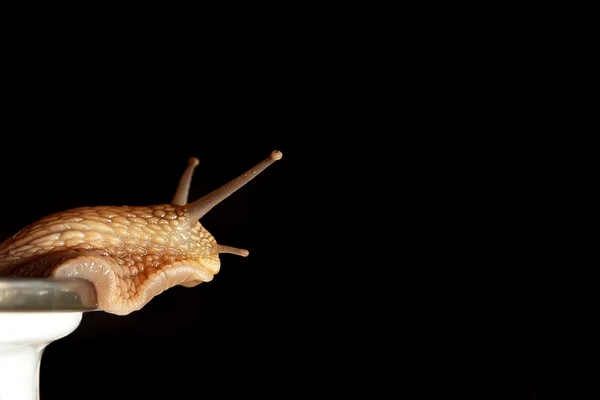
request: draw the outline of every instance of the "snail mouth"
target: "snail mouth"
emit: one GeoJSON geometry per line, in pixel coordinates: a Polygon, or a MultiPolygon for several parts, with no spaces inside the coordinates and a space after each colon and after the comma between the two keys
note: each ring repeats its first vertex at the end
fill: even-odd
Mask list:
{"type": "Polygon", "coordinates": [[[109,261],[106,257],[80,255],[63,263],[53,270],[49,277],[54,278],[81,278],[91,282],[95,285],[97,300],[99,309],[108,313],[119,315],[126,315],[141,309],[156,296],[170,288],[179,285],[190,287],[196,286],[203,282],[210,282],[215,275],[199,262],[193,261],[183,261],[161,266],[157,268],[147,268],[143,271],[135,274],[126,273],[126,269],[114,262],[109,261]]]}

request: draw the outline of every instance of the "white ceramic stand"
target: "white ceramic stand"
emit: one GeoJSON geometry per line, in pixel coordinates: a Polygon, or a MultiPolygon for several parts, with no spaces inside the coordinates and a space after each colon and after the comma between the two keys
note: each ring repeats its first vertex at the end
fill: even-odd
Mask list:
{"type": "Polygon", "coordinates": [[[73,332],[79,326],[83,312],[51,312],[0,312],[0,400],[39,400],[39,372],[42,353],[48,344],[73,332]]]}
{"type": "Polygon", "coordinates": [[[0,278],[0,400],[36,400],[40,399],[39,377],[42,354],[47,345],[70,334],[79,326],[84,312],[97,310],[95,290],[90,282],[79,279],[64,280],[29,278],[0,278]]]}

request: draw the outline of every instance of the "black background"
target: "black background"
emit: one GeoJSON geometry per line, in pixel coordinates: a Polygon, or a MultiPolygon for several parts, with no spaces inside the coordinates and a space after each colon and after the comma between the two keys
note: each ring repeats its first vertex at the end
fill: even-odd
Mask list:
{"type": "MultiPolygon", "coordinates": [[[[479,176],[464,190],[452,166],[460,162],[466,171],[481,170],[480,164],[446,150],[457,144],[447,127],[460,128],[460,123],[433,112],[410,96],[405,101],[421,111],[413,121],[411,107],[395,107],[393,102],[376,103],[378,93],[369,89],[390,82],[372,82],[361,73],[350,50],[347,62],[325,62],[336,57],[336,46],[324,44],[301,57],[294,51],[277,51],[260,62],[240,52],[237,62],[212,61],[209,71],[198,72],[199,65],[174,57],[171,73],[98,61],[93,75],[75,67],[67,74],[69,83],[30,71],[28,85],[14,92],[4,110],[0,196],[2,240],[49,213],[80,206],[157,204],[170,201],[189,157],[200,157],[189,198],[198,198],[241,174],[278,148],[284,157],[205,216],[201,221],[220,243],[249,249],[249,258],[223,254],[221,270],[212,282],[192,288],[174,287],[156,297],[141,310],[122,317],[99,312],[86,313],[76,332],[47,346],[41,363],[41,393],[43,399],[166,398],[220,397],[233,393],[282,396],[319,394],[349,392],[372,396],[378,389],[403,390],[414,385],[422,395],[436,390],[457,395],[474,390],[483,398],[499,393],[511,398],[535,399],[539,394],[539,370],[532,343],[530,306],[510,289],[498,293],[499,307],[491,311],[480,296],[470,296],[471,287],[484,294],[493,275],[507,264],[496,262],[494,250],[472,260],[478,274],[460,267],[467,256],[474,258],[473,246],[460,238],[457,228],[470,211],[456,212],[455,200],[469,206],[483,203],[485,194],[462,197],[479,184],[479,176]],[[461,351],[472,346],[482,359],[471,363],[461,351]],[[434,150],[442,148],[451,159],[437,159],[434,150]],[[448,252],[451,238],[461,243],[448,252]],[[452,386],[444,386],[452,375],[452,386]]],[[[504,274],[503,283],[518,281],[524,293],[530,281],[517,274],[521,264],[504,274]]],[[[475,215],[486,226],[489,212],[475,215]]],[[[474,152],[487,158],[486,148],[474,152]]],[[[482,237],[477,226],[471,233],[482,237]]]]}
{"type": "MultiPolygon", "coordinates": [[[[3,238],[49,213],[83,205],[156,204],[170,201],[189,156],[199,156],[189,198],[196,199],[245,172],[276,149],[283,151],[283,157],[200,220],[219,242],[251,250],[249,258],[221,255],[221,270],[212,281],[193,288],[173,287],[153,299],[141,310],[122,317],[100,312],[85,313],[77,331],[49,345],[43,355],[40,373],[41,392],[44,399],[115,398],[191,398],[232,394],[241,389],[248,395],[313,395],[325,389],[331,393],[365,390],[370,394],[386,388],[422,392],[481,393],[527,399],[538,398],[540,374],[533,333],[535,315],[528,302],[527,281],[519,278],[499,292],[492,308],[485,301],[492,286],[472,286],[474,276],[487,280],[486,271],[475,275],[461,269],[449,269],[432,257],[444,248],[430,247],[415,250],[425,258],[411,259],[413,240],[383,250],[373,241],[405,236],[383,236],[390,229],[362,230],[352,217],[342,226],[335,215],[352,215],[347,199],[359,199],[360,191],[374,186],[370,179],[361,182],[358,174],[342,200],[344,173],[359,171],[369,157],[336,142],[337,150],[351,155],[341,159],[323,135],[306,132],[319,121],[282,110],[268,123],[246,113],[224,128],[211,119],[206,127],[194,117],[184,121],[147,111],[137,119],[139,127],[111,115],[90,114],[94,123],[74,124],[49,116],[47,133],[41,123],[15,132],[1,165],[6,175],[2,192],[3,238]],[[365,270],[360,254],[387,259],[374,270],[365,270]],[[474,347],[475,359],[467,354],[474,347]]],[[[380,226],[394,226],[386,217],[380,226]]],[[[370,202],[357,202],[359,209],[370,202]]]]}

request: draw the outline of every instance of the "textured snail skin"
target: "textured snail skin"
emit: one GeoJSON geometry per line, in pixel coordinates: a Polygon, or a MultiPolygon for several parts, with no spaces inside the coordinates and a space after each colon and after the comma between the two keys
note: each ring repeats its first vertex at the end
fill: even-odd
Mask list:
{"type": "MultiPolygon", "coordinates": [[[[105,206],[76,208],[50,215],[24,228],[0,245],[0,276],[63,278],[83,278],[95,284],[99,310],[118,315],[125,315],[142,308],[155,296],[176,285],[191,287],[203,282],[210,282],[220,269],[219,253],[230,252],[232,248],[218,245],[213,237],[201,224],[189,205],[163,204],[151,206],[105,206]]],[[[274,152],[271,159],[269,163],[282,157],[280,152],[274,152]]],[[[210,198],[210,208],[219,202],[210,198]]],[[[247,251],[238,249],[238,255],[247,255],[247,251]]],[[[251,172],[246,182],[259,172],[251,172]]],[[[188,182],[184,197],[187,199],[188,182]]]]}
{"type": "Polygon", "coordinates": [[[0,246],[0,269],[14,276],[65,278],[84,278],[96,284],[99,308],[111,313],[123,315],[142,308],[151,298],[168,288],[184,282],[190,284],[210,281],[220,268],[218,252],[214,238],[198,221],[187,221],[181,206],[159,205],[147,207],[89,207],[74,209],[48,216],[25,228],[0,246]]]}

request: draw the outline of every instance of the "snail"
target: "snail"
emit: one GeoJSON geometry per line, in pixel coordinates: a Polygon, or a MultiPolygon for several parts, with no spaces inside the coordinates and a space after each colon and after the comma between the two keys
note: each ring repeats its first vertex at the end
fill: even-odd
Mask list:
{"type": "Polygon", "coordinates": [[[58,278],[81,278],[93,283],[96,290],[98,308],[108,313],[119,315],[125,315],[141,309],[155,296],[176,285],[192,287],[204,282],[210,282],[220,269],[219,254],[227,253],[246,257],[250,253],[246,250],[217,243],[214,238],[198,221],[215,206],[243,186],[276,161],[282,159],[282,152],[275,150],[268,157],[240,176],[196,201],[188,203],[188,196],[193,174],[199,162],[198,158],[190,158],[187,167],[182,175],[171,203],[147,206],[99,206],[75,208],[49,215],[23,228],[0,245],[0,276],[58,278]]]}

